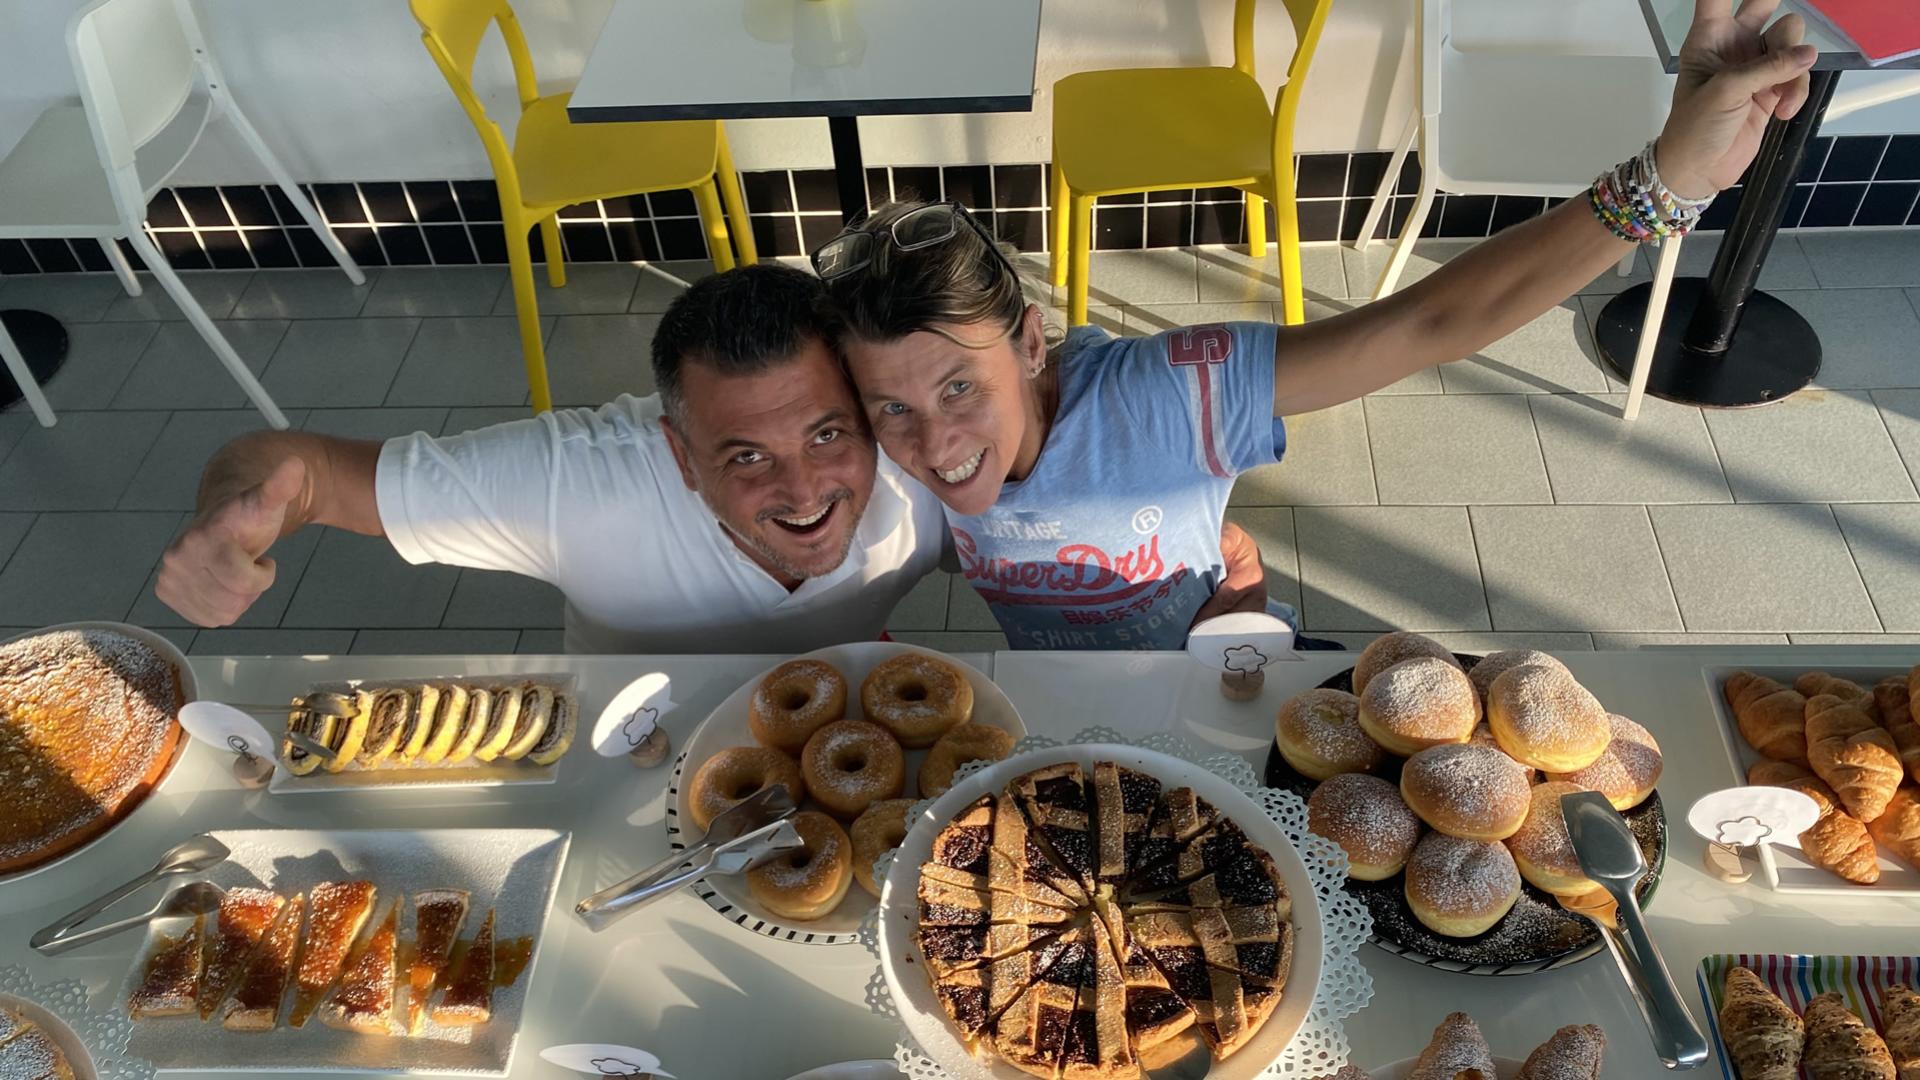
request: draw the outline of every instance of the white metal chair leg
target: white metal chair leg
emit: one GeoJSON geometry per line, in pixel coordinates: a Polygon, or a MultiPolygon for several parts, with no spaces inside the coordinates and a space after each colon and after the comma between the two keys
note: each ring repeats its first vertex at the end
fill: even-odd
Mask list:
{"type": "Polygon", "coordinates": [[[1638,255],[1638,249],[1630,250],[1617,264],[1616,272],[1619,277],[1629,277],[1633,272],[1638,255]]]}
{"type": "Polygon", "coordinates": [[[112,238],[106,238],[99,241],[108,260],[129,296],[137,297],[142,294],[143,288],[116,240],[112,238]]]}
{"type": "Polygon", "coordinates": [[[56,418],[43,392],[34,379],[24,357],[2,323],[0,323],[0,360],[13,378],[37,420],[44,427],[55,427],[56,418]]]}
{"type": "Polygon", "coordinates": [[[303,219],[355,285],[365,284],[365,275],[322,219],[315,208],[253,126],[230,98],[222,95],[221,106],[253,153],[262,163],[303,219]]]}
{"type": "Polygon", "coordinates": [[[1417,138],[1421,116],[1416,109],[1410,116],[1400,138],[1396,144],[1385,174],[1377,188],[1360,231],[1357,250],[1365,251],[1371,246],[1378,223],[1384,211],[1389,205],[1407,154],[1417,138]]]}
{"type": "Polygon", "coordinates": [[[1666,239],[1661,246],[1649,300],[1630,376],[1627,397],[1622,410],[1622,419],[1628,421],[1636,419],[1643,400],[1653,357],[1661,331],[1671,286],[1677,266],[1682,240],[1678,236],[1666,239]]]}
{"type": "Polygon", "coordinates": [[[236,381],[273,428],[283,430],[289,427],[287,420],[247,366],[144,232],[136,230],[129,238],[139,256],[236,381]]]}
{"type": "Polygon", "coordinates": [[[1380,299],[1392,293],[1412,251],[1431,209],[1435,194],[1434,187],[1423,170],[1422,180],[1414,207],[1402,227],[1387,265],[1373,293],[1373,299],[1380,299]]]}

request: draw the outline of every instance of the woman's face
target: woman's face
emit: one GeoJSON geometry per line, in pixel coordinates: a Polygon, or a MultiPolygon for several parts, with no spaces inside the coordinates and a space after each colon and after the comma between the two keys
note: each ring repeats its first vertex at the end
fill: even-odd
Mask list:
{"type": "Polygon", "coordinates": [[[1031,372],[1045,356],[1039,309],[1029,306],[1016,336],[986,324],[944,324],[941,333],[922,331],[885,343],[850,340],[845,347],[849,367],[876,438],[886,453],[960,515],[977,515],[994,505],[1006,480],[1023,478],[1034,464],[1045,436],[1045,421],[1031,372]]]}

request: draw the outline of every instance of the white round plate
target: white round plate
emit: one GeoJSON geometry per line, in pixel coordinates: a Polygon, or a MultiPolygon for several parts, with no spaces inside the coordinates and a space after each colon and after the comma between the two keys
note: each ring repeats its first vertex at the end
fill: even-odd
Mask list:
{"type": "MultiPolygon", "coordinates": [[[[1367,1070],[1372,1080],[1405,1080],[1418,1058],[1408,1058],[1391,1064],[1367,1070]]],[[[1511,1080],[1518,1075],[1523,1064],[1521,1060],[1502,1057],[1495,1055],[1494,1060],[1499,1080],[1511,1080]]]]}
{"type": "MultiPolygon", "coordinates": [[[[788,923],[766,911],[752,897],[744,876],[715,875],[695,883],[694,889],[707,903],[732,921],[755,932],[780,939],[816,944],[837,944],[858,942],[858,928],[875,901],[856,882],[836,910],[813,921],[788,923]]],[[[698,837],[689,817],[691,779],[703,762],[729,747],[756,745],[747,720],[751,697],[771,668],[750,678],[714,710],[691,734],[671,780],[666,823],[673,850],[681,850],[698,837]]],[[[864,718],[858,698],[859,685],[877,664],[904,653],[920,654],[955,664],[965,673],[974,691],[973,721],[1007,730],[1017,741],[1027,733],[1015,707],[1002,690],[978,669],[934,651],[900,643],[862,642],[829,647],[802,655],[834,665],[849,681],[847,718],[864,718]]],[[[917,775],[926,750],[905,751],[906,786],[902,797],[918,798],[917,775]]]]}
{"type": "Polygon", "coordinates": [[[895,1080],[902,1075],[892,1060],[869,1059],[871,1060],[845,1062],[815,1068],[789,1078],[789,1080],[895,1080]]]}
{"type": "MultiPolygon", "coordinates": [[[[198,700],[197,681],[185,655],[169,640],[149,630],[137,626],[111,621],[80,621],[47,626],[0,640],[1,645],[62,630],[104,630],[117,632],[141,641],[173,665],[180,677],[184,703],[198,700]]],[[[149,799],[161,789],[177,767],[191,740],[183,730],[166,769],[143,800],[117,822],[96,836],[48,862],[11,874],[0,874],[0,884],[10,883],[52,869],[80,855],[122,826],[149,799]]]]}
{"type": "Polygon", "coordinates": [[[1248,1043],[1206,1073],[1207,1080],[1253,1080],[1278,1059],[1306,1019],[1319,986],[1323,956],[1322,922],[1313,881],[1285,831],[1231,782],[1187,761],[1138,747],[1112,744],[1084,744],[1032,751],[982,769],[964,778],[912,823],[883,884],[879,930],[882,970],[908,1032],[926,1055],[956,1077],[990,1076],[998,1080],[1019,1080],[1027,1075],[999,1059],[988,1064],[972,1055],[956,1033],[927,976],[915,938],[919,869],[930,857],[934,837],[961,809],[1028,771],[1059,762],[1076,761],[1089,771],[1097,761],[1113,761],[1156,777],[1167,790],[1187,786],[1212,803],[1272,857],[1292,901],[1295,939],[1292,967],[1280,1005],[1248,1043]]]}
{"type": "Polygon", "coordinates": [[[65,1056],[76,1080],[96,1080],[97,1073],[92,1055],[79,1036],[64,1020],[36,1002],[8,994],[0,994],[0,1006],[17,1013],[41,1028],[65,1056]]]}

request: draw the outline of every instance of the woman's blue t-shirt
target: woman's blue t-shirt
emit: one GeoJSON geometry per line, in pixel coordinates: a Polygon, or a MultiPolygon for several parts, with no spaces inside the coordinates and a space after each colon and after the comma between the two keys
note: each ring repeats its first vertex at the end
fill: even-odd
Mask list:
{"type": "Polygon", "coordinates": [[[1051,430],[1031,475],[1005,485],[995,506],[979,516],[947,515],[965,578],[983,596],[1015,649],[1181,649],[1194,614],[1214,591],[1223,573],[1220,532],[1234,477],[1246,469],[1280,460],[1285,448],[1284,425],[1273,415],[1275,326],[1250,322],[1187,327],[1140,338],[1113,338],[1094,326],[1073,330],[1059,353],[1060,404],[1051,430]]]}

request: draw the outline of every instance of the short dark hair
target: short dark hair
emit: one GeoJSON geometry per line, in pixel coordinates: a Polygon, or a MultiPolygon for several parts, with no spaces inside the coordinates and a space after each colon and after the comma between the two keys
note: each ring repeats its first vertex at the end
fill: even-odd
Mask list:
{"type": "Polygon", "coordinates": [[[683,407],[682,372],[686,363],[698,363],[726,376],[760,373],[798,353],[811,340],[837,347],[841,324],[818,277],[790,266],[769,262],[718,273],[696,282],[667,308],[653,339],[651,356],[656,388],[669,415],[678,418],[683,407]]]}

